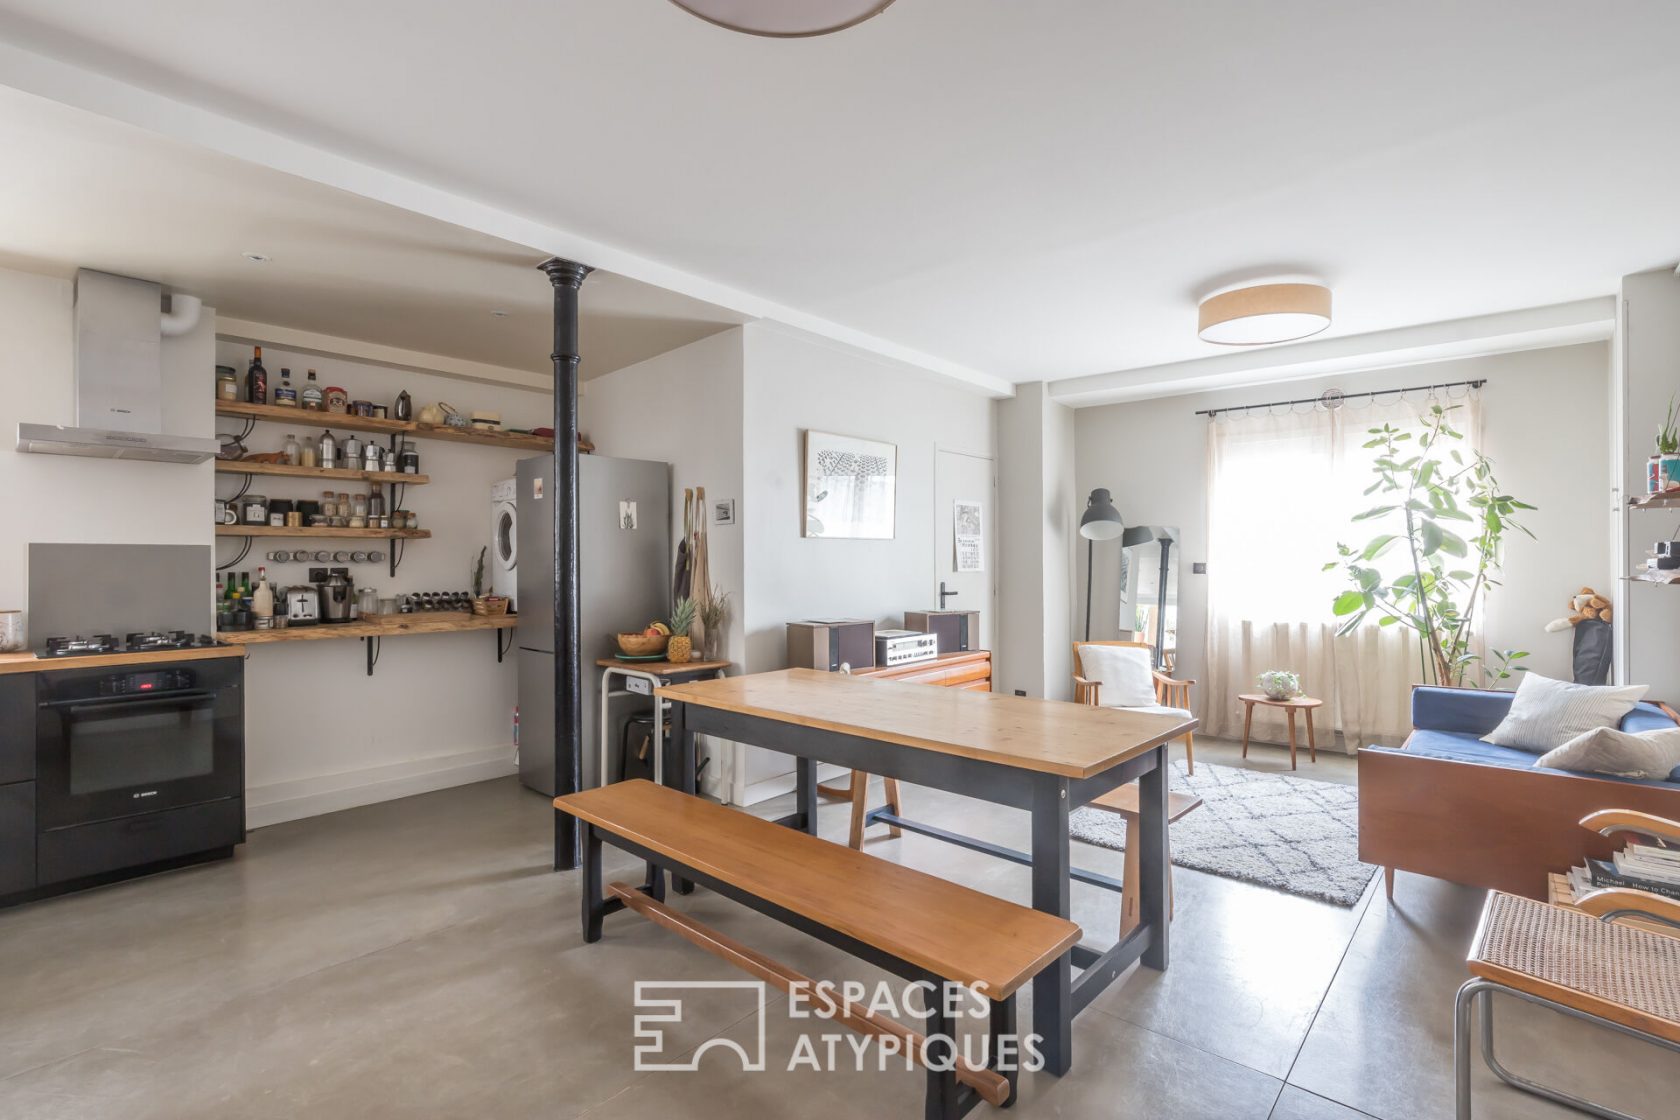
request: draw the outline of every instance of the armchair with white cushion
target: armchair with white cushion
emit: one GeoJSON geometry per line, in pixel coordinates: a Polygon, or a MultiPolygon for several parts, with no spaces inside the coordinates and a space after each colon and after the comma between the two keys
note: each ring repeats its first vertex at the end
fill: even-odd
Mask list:
{"type": "MultiPolygon", "coordinates": [[[[1154,668],[1152,661],[1152,647],[1147,643],[1128,641],[1087,641],[1075,643],[1073,647],[1075,702],[1089,706],[1116,708],[1151,713],[1190,717],[1190,687],[1197,681],[1176,679],[1154,668]]],[[[1188,772],[1194,774],[1193,731],[1184,734],[1188,772]]]]}

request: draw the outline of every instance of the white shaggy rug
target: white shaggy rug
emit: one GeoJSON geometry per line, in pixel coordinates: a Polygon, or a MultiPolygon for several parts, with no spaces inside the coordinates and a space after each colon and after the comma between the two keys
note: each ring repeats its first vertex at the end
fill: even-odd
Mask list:
{"type": "MultiPolygon", "coordinates": [[[[1359,900],[1377,868],[1357,860],[1357,788],[1350,786],[1204,763],[1189,777],[1181,760],[1171,764],[1171,789],[1201,796],[1204,804],[1170,827],[1173,863],[1228,878],[1254,883],[1349,908],[1359,900]]],[[[1118,815],[1082,807],[1070,816],[1072,837],[1110,849],[1124,849],[1126,828],[1118,815]]]]}

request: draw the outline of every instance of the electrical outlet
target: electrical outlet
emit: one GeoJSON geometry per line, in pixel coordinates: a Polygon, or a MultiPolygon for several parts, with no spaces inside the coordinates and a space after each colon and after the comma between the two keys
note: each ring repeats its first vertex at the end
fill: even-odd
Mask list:
{"type": "Polygon", "coordinates": [[[1193,562],[1192,569],[1192,574],[1203,575],[1207,574],[1207,562],[1193,562]]]}

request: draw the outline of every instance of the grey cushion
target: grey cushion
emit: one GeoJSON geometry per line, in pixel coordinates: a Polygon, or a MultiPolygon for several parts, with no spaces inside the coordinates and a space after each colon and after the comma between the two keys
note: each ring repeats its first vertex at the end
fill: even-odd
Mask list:
{"type": "Polygon", "coordinates": [[[1680,726],[1663,730],[1631,733],[1612,728],[1598,728],[1584,733],[1539,757],[1536,766],[1645,779],[1664,779],[1680,765],[1680,726]]]}
{"type": "Polygon", "coordinates": [[[1558,681],[1530,672],[1524,675],[1513,697],[1510,709],[1501,722],[1483,738],[1492,744],[1540,753],[1559,747],[1587,731],[1616,726],[1646,694],[1648,686],[1587,686],[1558,681]]]}

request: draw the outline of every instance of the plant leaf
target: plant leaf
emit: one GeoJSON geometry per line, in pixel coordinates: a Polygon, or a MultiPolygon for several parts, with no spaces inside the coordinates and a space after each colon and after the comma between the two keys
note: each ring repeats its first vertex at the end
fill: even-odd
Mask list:
{"type": "Polygon", "coordinates": [[[1442,531],[1436,522],[1425,520],[1420,527],[1420,534],[1422,546],[1422,556],[1431,556],[1442,547],[1442,531]]]}
{"type": "Polygon", "coordinates": [[[1362,610],[1365,606],[1365,592],[1350,589],[1338,595],[1332,606],[1333,615],[1340,617],[1353,614],[1362,610]]]}

